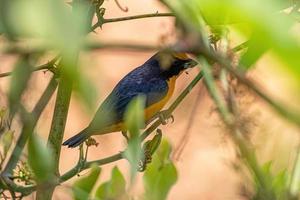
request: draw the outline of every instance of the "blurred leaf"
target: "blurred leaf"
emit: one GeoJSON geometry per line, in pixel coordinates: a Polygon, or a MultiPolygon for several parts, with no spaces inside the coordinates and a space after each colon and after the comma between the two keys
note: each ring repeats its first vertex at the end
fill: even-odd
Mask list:
{"type": "Polygon", "coordinates": [[[9,14],[8,9],[11,3],[11,1],[9,0],[0,0],[0,36],[3,32],[8,37],[6,38],[12,39],[15,35],[9,22],[9,14]]]}
{"type": "Polygon", "coordinates": [[[32,67],[29,63],[28,58],[21,58],[16,64],[11,77],[9,95],[8,94],[9,101],[10,115],[14,115],[17,110],[19,105],[20,105],[21,100],[21,96],[26,88],[32,71],[32,67]]]}
{"type": "Polygon", "coordinates": [[[94,84],[83,75],[79,73],[73,73],[75,74],[71,76],[75,79],[74,82],[74,88],[75,92],[77,92],[80,98],[90,111],[94,111],[95,110],[96,102],[98,94],[97,90],[94,84]]]}
{"type": "Polygon", "coordinates": [[[122,174],[117,167],[114,167],[112,171],[111,178],[108,182],[102,183],[98,188],[96,192],[96,196],[95,196],[97,200],[117,199],[126,199],[126,183],[124,178],[122,174]]]}
{"type": "Polygon", "coordinates": [[[244,68],[244,70],[247,70],[253,66],[261,57],[271,46],[268,41],[262,40],[264,39],[260,37],[260,33],[256,32],[254,32],[250,40],[248,42],[248,47],[246,52],[241,58],[240,62],[244,68]]]}
{"type": "Polygon", "coordinates": [[[261,187],[259,183],[257,181],[255,185],[256,189],[256,193],[254,199],[260,200],[261,199],[273,199],[286,200],[288,195],[288,189],[287,191],[288,181],[288,175],[287,170],[284,170],[279,173],[274,175],[272,172],[272,161],[265,163],[261,168],[263,173],[263,177],[268,188],[267,192],[266,190],[265,192],[266,188],[261,187]]]}
{"type": "Polygon", "coordinates": [[[161,145],[160,143],[160,148],[158,148],[157,153],[158,158],[160,159],[162,163],[169,162],[170,160],[170,156],[172,149],[170,145],[167,140],[162,140],[161,145]]]}
{"type": "Polygon", "coordinates": [[[300,187],[300,154],[298,151],[297,156],[293,167],[294,169],[291,175],[290,180],[290,186],[289,191],[290,189],[290,194],[293,196],[297,196],[299,195],[300,187]]]}
{"type": "Polygon", "coordinates": [[[279,173],[273,178],[272,188],[274,189],[275,193],[278,198],[278,199],[282,199],[282,200],[286,199],[287,195],[288,175],[287,170],[284,170],[279,173]]]}
{"type": "Polygon", "coordinates": [[[167,141],[163,140],[158,150],[154,155],[152,163],[148,167],[143,177],[144,186],[145,190],[144,199],[147,200],[162,200],[166,199],[169,192],[171,188],[177,180],[177,173],[176,169],[174,165],[171,161],[169,156],[171,148],[167,141]]]}
{"type": "Polygon", "coordinates": [[[247,36],[250,30],[254,33],[258,33],[252,43],[248,53],[243,57],[243,63],[248,67],[256,62],[263,52],[269,48],[287,65],[287,69],[300,81],[300,59],[298,59],[300,49],[300,45],[296,38],[291,33],[291,28],[297,21],[281,10],[290,5],[294,5],[291,1],[271,0],[262,1],[258,0],[187,0],[163,0],[168,3],[180,18],[187,24],[193,26],[193,30],[198,32],[202,37],[206,35],[202,25],[200,25],[201,18],[208,26],[217,25],[222,25],[243,24],[248,26],[248,29],[240,29],[241,33],[247,36]]]}
{"type": "Polygon", "coordinates": [[[100,174],[101,170],[102,169],[95,165],[93,166],[92,166],[90,174],[88,176],[80,178],[80,179],[75,182],[72,188],[75,200],[86,200],[90,198],[91,194],[90,194],[100,174]]]}
{"type": "Polygon", "coordinates": [[[37,182],[41,183],[44,182],[51,181],[54,174],[54,163],[52,155],[49,148],[47,148],[46,144],[44,144],[38,135],[34,134],[29,138],[28,145],[28,162],[34,173],[36,178],[37,182]]]}
{"type": "Polygon", "coordinates": [[[145,97],[140,95],[132,100],[131,101],[128,105],[125,114],[125,123],[128,130],[130,134],[130,138],[134,138],[139,136],[140,130],[140,129],[144,127],[144,113],[145,101],[145,97]]]}
{"type": "Polygon", "coordinates": [[[138,96],[131,101],[127,107],[127,109],[125,113],[125,123],[127,128],[129,132],[129,137],[128,146],[124,154],[128,161],[130,162],[131,166],[131,182],[135,176],[139,162],[142,157],[142,153],[139,135],[140,135],[140,129],[144,127],[144,113],[145,97],[143,96],[138,96]]]}
{"type": "Polygon", "coordinates": [[[55,48],[63,52],[65,58],[71,59],[74,51],[78,51],[82,44],[84,37],[88,31],[88,1],[81,1],[72,9],[64,1],[58,0],[29,0],[25,1],[21,0],[16,0],[10,2],[7,8],[9,23],[17,34],[21,37],[28,37],[40,39],[39,42],[51,48],[55,48]]]}
{"type": "Polygon", "coordinates": [[[9,130],[10,131],[6,131],[3,135],[2,133],[0,141],[0,146],[4,147],[3,148],[3,154],[5,158],[7,154],[9,149],[10,149],[11,146],[13,141],[14,132],[9,130]]]}

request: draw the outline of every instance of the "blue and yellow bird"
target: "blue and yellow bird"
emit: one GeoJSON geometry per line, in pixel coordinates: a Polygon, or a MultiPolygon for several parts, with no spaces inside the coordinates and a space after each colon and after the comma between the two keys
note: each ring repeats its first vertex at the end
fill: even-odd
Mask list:
{"type": "Polygon", "coordinates": [[[117,84],[113,90],[103,102],[98,109],[90,124],[83,130],[66,141],[62,144],[72,148],[78,146],[91,136],[94,135],[99,135],[126,130],[123,119],[126,108],[130,101],[139,95],[145,95],[145,107],[144,111],[145,115],[145,121],[148,122],[156,116],[168,101],[171,97],[174,91],[176,79],[184,70],[193,67],[198,63],[191,59],[184,53],[173,53],[159,52],[154,55],[142,65],[138,67],[129,73],[117,84]],[[167,62],[162,62],[165,57],[167,54],[167,62]],[[163,66],[167,64],[169,66],[163,66]]]}

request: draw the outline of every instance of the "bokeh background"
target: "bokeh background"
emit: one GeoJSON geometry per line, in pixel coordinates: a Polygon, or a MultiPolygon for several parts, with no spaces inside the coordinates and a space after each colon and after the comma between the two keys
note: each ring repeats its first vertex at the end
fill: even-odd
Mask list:
{"type": "MultiPolygon", "coordinates": [[[[162,127],[164,137],[170,141],[175,153],[184,138],[186,144],[180,155],[174,153],[173,158],[178,171],[179,177],[177,182],[170,192],[168,199],[173,200],[196,200],[200,199],[209,200],[240,200],[244,199],[242,195],[243,187],[250,187],[250,183],[235,167],[236,157],[234,149],[219,118],[202,82],[200,82],[187,97],[174,113],[175,121],[162,127]]],[[[242,111],[248,121],[252,131],[249,136],[257,149],[259,161],[263,163],[273,160],[273,170],[278,171],[288,168],[290,163],[294,160],[297,144],[299,139],[297,129],[280,117],[257,97],[252,94],[245,88],[241,87],[238,98],[241,105],[242,111]]],[[[156,52],[136,52],[113,50],[100,50],[89,53],[82,53],[80,57],[81,70],[95,86],[98,92],[98,105],[103,100],[121,78],[131,70],[145,62],[145,61],[156,52]]],[[[170,17],[161,17],[104,24],[103,29],[97,29],[96,33],[92,33],[90,37],[95,40],[113,42],[121,42],[158,45],[171,43],[175,38],[174,20],[170,17]]],[[[287,73],[281,63],[273,57],[271,53],[267,53],[257,64],[256,69],[249,72],[249,76],[255,78],[257,84],[264,88],[268,93],[282,101],[299,107],[300,94],[292,80],[285,78],[287,73]]],[[[121,11],[113,1],[105,1],[106,12],[105,17],[110,18],[141,14],[168,11],[158,1],[150,0],[124,0],[119,3],[129,8],[128,12],[121,11]]],[[[72,95],[64,139],[68,138],[87,126],[93,115],[93,111],[89,110],[76,95],[72,95]]],[[[99,143],[98,147],[91,147],[88,156],[89,160],[99,159],[123,150],[126,142],[119,132],[107,135],[94,137],[99,143]]],[[[23,99],[29,109],[34,105],[48,82],[51,74],[47,72],[36,72],[33,76],[26,94],[23,99]]],[[[37,131],[43,138],[47,139],[53,112],[55,95],[44,112],[38,124],[37,131]]],[[[78,149],[69,149],[63,146],[61,154],[60,169],[62,174],[75,165],[78,159],[78,149]]],[[[108,180],[111,170],[116,164],[128,178],[129,166],[125,159],[117,162],[103,166],[100,181],[108,180]]],[[[194,68],[179,78],[173,100],[195,76],[199,69],[194,68]]],[[[75,177],[58,188],[53,199],[71,199],[71,192],[69,187],[76,178],[75,177]]],[[[8,56],[0,57],[1,66],[0,72],[10,71],[15,61],[13,57],[8,56]]],[[[2,107],[6,105],[5,95],[8,90],[9,78],[1,78],[0,82],[1,96],[0,102],[2,107]]],[[[139,175],[131,192],[137,196],[142,192],[141,185],[141,176],[139,175]]],[[[237,40],[229,41],[233,44],[240,40],[237,36],[237,40]]],[[[19,128],[16,126],[16,134],[19,128]]],[[[87,171],[79,174],[84,175],[87,171]]],[[[26,198],[31,199],[32,195],[26,198]]]]}

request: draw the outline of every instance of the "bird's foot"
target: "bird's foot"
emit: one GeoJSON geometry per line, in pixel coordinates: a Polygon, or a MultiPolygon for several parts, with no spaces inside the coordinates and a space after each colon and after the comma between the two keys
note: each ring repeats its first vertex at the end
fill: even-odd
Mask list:
{"type": "Polygon", "coordinates": [[[174,116],[171,114],[170,114],[168,110],[163,110],[158,113],[158,117],[162,124],[165,125],[167,124],[169,119],[171,119],[171,123],[175,122],[174,121],[174,116]]]}

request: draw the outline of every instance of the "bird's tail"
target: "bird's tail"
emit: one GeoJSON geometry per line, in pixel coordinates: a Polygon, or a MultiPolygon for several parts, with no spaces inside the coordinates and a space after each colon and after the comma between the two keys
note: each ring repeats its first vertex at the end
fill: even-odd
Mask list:
{"type": "Polygon", "coordinates": [[[62,145],[67,146],[70,148],[74,148],[78,146],[82,143],[87,139],[89,138],[89,134],[87,134],[87,128],[83,130],[74,136],[65,141],[62,145]]]}

